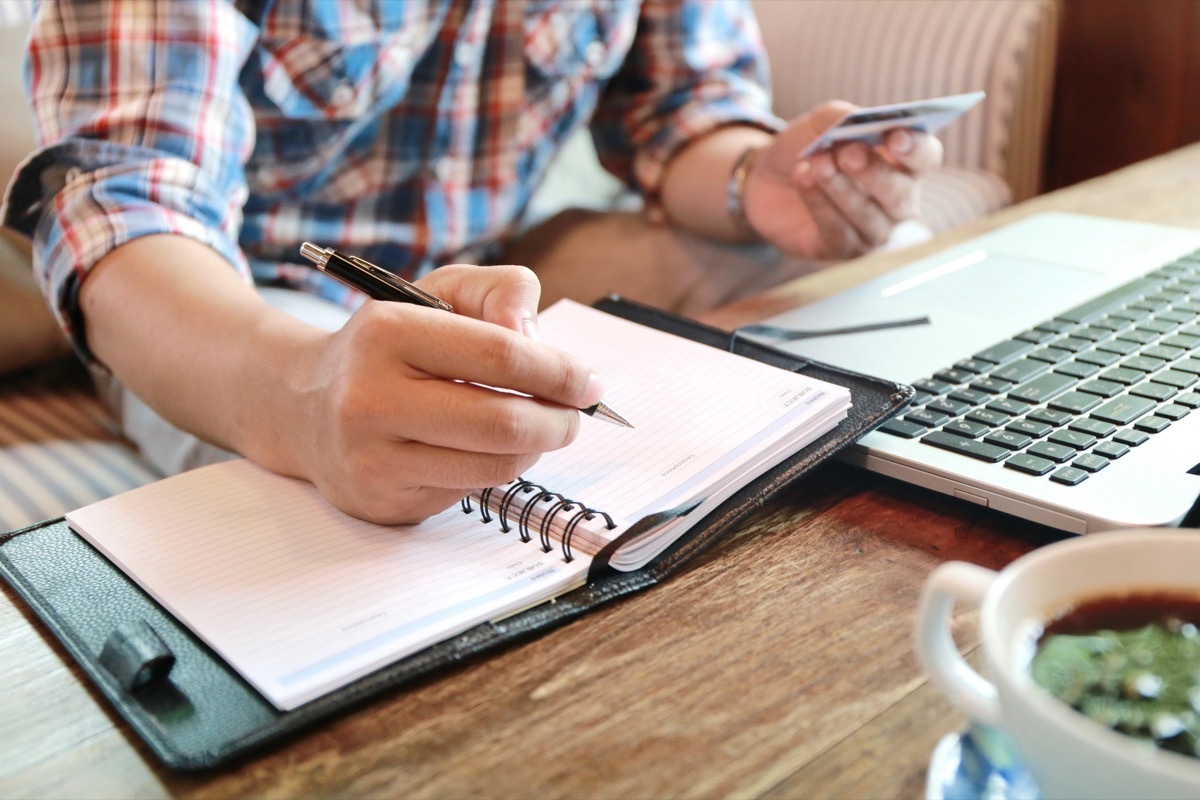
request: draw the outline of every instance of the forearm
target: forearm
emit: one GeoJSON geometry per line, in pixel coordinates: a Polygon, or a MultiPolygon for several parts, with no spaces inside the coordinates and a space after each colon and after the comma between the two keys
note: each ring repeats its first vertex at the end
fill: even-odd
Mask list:
{"type": "Polygon", "coordinates": [[[217,445],[248,456],[279,472],[302,475],[303,470],[286,447],[285,428],[296,365],[305,363],[303,352],[325,334],[273,309],[213,250],[184,236],[161,235],[139,238],[107,254],[83,283],[81,301],[90,350],[121,382],[173,424],[217,445]]]}
{"type": "Polygon", "coordinates": [[[685,147],[669,163],[664,173],[660,197],[664,211],[669,219],[677,225],[704,236],[725,241],[746,241],[747,234],[730,215],[727,202],[727,188],[734,165],[747,148],[768,145],[773,135],[756,127],[737,125],[720,127],[685,147]]]}

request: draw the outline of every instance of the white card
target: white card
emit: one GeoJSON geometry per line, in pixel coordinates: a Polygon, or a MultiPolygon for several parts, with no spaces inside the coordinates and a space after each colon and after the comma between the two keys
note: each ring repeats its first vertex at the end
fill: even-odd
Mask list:
{"type": "Polygon", "coordinates": [[[936,133],[985,98],[985,91],[975,91],[970,93],[864,108],[851,112],[823,132],[799,155],[800,159],[829,147],[838,142],[854,140],[863,141],[872,145],[878,144],[886,131],[896,128],[909,128],[929,133],[936,133]]]}

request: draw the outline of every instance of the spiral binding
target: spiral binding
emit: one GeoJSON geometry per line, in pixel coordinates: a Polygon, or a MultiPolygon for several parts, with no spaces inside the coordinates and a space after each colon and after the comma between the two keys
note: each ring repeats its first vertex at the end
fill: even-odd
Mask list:
{"type": "MultiPolygon", "coordinates": [[[[517,478],[503,493],[496,505],[496,520],[502,533],[511,532],[510,519],[518,496],[526,495],[516,514],[516,526],[521,542],[531,542],[533,537],[531,529],[535,508],[546,501],[551,501],[537,521],[537,534],[542,551],[548,553],[553,550],[552,535],[554,521],[561,514],[567,514],[560,539],[564,561],[571,562],[574,558],[571,548],[571,542],[579,525],[583,522],[602,517],[608,530],[615,528],[616,524],[609,513],[594,509],[524,478],[517,478]]],[[[496,486],[481,490],[479,511],[482,522],[489,523],[493,521],[491,510],[493,496],[498,490],[496,486]]],[[[474,510],[469,495],[461,501],[462,512],[470,513],[474,510]]]]}

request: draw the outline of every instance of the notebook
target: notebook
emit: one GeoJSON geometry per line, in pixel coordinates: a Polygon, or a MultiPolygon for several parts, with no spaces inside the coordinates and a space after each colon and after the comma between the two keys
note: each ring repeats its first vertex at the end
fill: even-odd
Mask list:
{"type": "Polygon", "coordinates": [[[311,484],[272,473],[246,460],[224,462],[182,473],[70,512],[67,523],[203,640],[280,710],[294,709],[432,644],[581,587],[598,559],[616,570],[637,571],[744,485],[844,420],[852,402],[847,388],[669,334],[564,300],[538,316],[543,339],[581,356],[606,377],[606,397],[636,426],[632,430],[584,419],[579,437],[568,447],[546,454],[520,481],[486,489],[419,525],[381,527],[334,510],[311,484]]]}
{"type": "Polygon", "coordinates": [[[1200,495],[1200,329],[1200,231],[1079,214],[1039,214],[968,241],[832,297],[747,327],[747,334],[798,355],[911,384],[919,391],[912,407],[845,451],[842,457],[867,469],[1078,535],[1111,528],[1180,525],[1200,495]]]}

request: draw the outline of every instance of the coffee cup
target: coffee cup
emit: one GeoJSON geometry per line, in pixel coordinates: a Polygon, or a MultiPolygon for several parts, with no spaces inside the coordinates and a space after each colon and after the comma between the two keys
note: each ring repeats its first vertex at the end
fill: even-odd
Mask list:
{"type": "Polygon", "coordinates": [[[935,569],[923,588],[916,620],[916,649],[922,665],[934,686],[970,719],[1001,729],[1008,737],[1045,798],[1200,798],[1200,758],[1179,754],[1096,721],[1037,685],[1030,667],[1043,627],[1079,604],[1101,598],[1145,594],[1170,594],[1200,598],[1200,531],[1183,529],[1138,529],[1094,534],[1047,544],[1019,558],[998,572],[963,562],[948,562],[935,569]],[[979,608],[978,625],[987,678],[968,665],[951,634],[951,616],[956,603],[979,608]]]}

